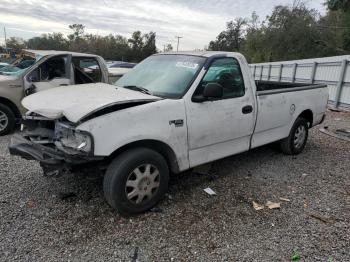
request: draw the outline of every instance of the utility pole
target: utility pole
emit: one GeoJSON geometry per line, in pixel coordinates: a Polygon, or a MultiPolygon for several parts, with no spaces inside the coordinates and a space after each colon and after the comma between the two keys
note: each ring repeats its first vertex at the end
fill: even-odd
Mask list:
{"type": "Polygon", "coordinates": [[[176,39],[177,37],[177,51],[178,53],[180,39],[184,37],[179,36],[175,36],[176,39]]]}
{"type": "Polygon", "coordinates": [[[5,48],[7,51],[7,38],[6,33],[6,29],[4,26],[4,30],[5,44],[5,48]]]}

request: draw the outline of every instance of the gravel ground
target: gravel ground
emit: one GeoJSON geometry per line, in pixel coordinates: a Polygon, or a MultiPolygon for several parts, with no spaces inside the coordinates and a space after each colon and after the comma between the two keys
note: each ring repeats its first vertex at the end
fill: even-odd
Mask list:
{"type": "MultiPolygon", "coordinates": [[[[299,254],[302,261],[350,261],[350,143],[322,134],[315,127],[303,154],[296,156],[283,155],[270,146],[259,148],[249,152],[214,162],[207,174],[189,173],[178,175],[172,179],[169,194],[156,211],[130,218],[122,218],[105,203],[102,190],[102,178],[92,175],[65,175],[59,178],[45,178],[36,162],[9,156],[7,149],[10,136],[0,137],[0,222],[0,257],[2,261],[79,261],[83,260],[132,261],[290,261],[293,254],[299,254]],[[263,204],[268,201],[281,202],[281,209],[265,209],[257,211],[252,208],[252,201],[263,204]],[[208,186],[218,194],[210,197],[202,190],[208,186]],[[280,201],[279,197],[288,198],[290,202],[280,201]]],[[[325,125],[340,125],[350,127],[350,114],[329,112],[325,125]]]]}

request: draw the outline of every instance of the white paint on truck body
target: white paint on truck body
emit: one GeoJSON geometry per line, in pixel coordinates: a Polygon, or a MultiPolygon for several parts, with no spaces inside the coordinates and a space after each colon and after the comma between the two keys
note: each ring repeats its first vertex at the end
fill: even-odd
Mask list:
{"type": "Polygon", "coordinates": [[[178,99],[162,99],[122,88],[99,83],[92,85],[66,87],[38,93],[27,98],[22,103],[33,112],[55,119],[63,116],[76,123],[87,115],[111,104],[130,100],[134,101],[148,99],[152,102],[119,110],[98,116],[80,124],[76,128],[90,133],[94,140],[94,156],[109,156],[122,147],[131,143],[144,140],[157,141],[168,145],[176,156],[179,171],[183,171],[192,167],[248,150],[251,148],[277,141],[288,136],[295,119],[305,110],[310,110],[313,114],[313,125],[319,124],[326,109],[328,92],[326,87],[305,90],[291,91],[275,94],[257,95],[255,83],[245,59],[241,54],[222,52],[196,52],[194,53],[178,53],[182,55],[188,55],[203,56],[209,58],[218,56],[233,57],[239,62],[245,85],[245,96],[198,103],[192,101],[193,94],[206,73],[206,65],[202,68],[183,97],[178,99]],[[246,106],[252,106],[252,112],[243,114],[241,109],[246,106]],[[181,125],[175,125],[174,121],[182,121],[181,125]]]}

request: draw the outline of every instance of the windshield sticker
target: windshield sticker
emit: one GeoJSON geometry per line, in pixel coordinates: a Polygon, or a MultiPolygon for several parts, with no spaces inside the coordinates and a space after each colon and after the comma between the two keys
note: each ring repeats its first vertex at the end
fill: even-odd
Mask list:
{"type": "Polygon", "coordinates": [[[184,61],[180,61],[176,63],[176,67],[183,67],[193,69],[197,69],[198,65],[197,63],[187,62],[184,61]]]}

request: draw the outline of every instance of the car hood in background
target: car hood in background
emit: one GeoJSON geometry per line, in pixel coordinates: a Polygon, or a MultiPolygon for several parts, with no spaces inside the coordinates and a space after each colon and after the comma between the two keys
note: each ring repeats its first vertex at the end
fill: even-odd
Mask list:
{"type": "Polygon", "coordinates": [[[83,118],[100,109],[115,105],[129,103],[150,102],[160,100],[161,98],[122,88],[102,83],[96,83],[94,84],[88,84],[59,87],[36,93],[24,98],[22,101],[24,107],[29,110],[28,114],[33,112],[50,119],[58,119],[64,116],[70,121],[74,123],[78,122],[83,118]]]}

